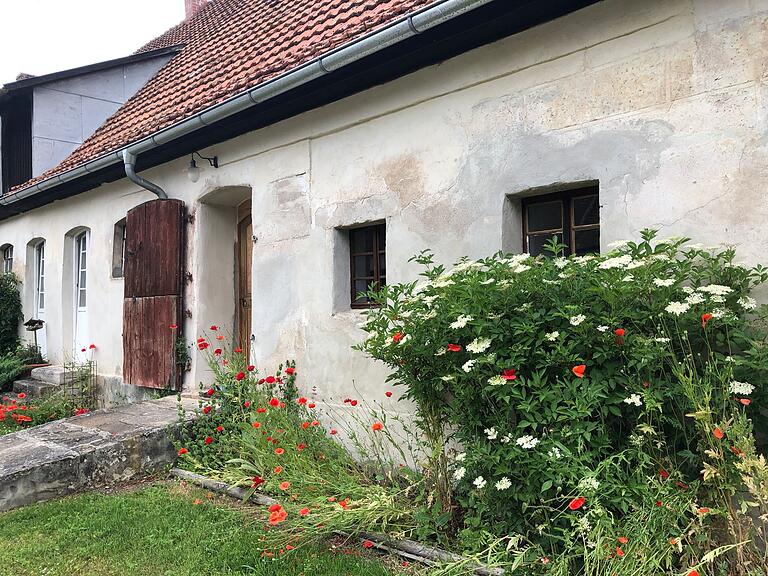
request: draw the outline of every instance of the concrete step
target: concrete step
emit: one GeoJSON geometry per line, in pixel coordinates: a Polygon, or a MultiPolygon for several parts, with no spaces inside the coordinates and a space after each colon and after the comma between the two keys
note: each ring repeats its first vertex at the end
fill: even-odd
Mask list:
{"type": "Polygon", "coordinates": [[[55,385],[60,385],[64,384],[65,376],[65,370],[63,366],[46,366],[32,369],[31,372],[31,378],[43,382],[49,383],[55,385]]]}
{"type": "Polygon", "coordinates": [[[51,395],[63,389],[60,386],[46,382],[35,380],[23,379],[21,380],[16,380],[13,384],[13,391],[15,394],[24,393],[29,398],[39,398],[51,395]]]}
{"type": "MultiPolygon", "coordinates": [[[[84,415],[52,422],[0,437],[0,512],[91,488],[163,471],[176,461],[176,452],[170,437],[180,429],[177,400],[174,395],[162,399],[128,405],[113,409],[100,410],[84,415]]],[[[192,419],[198,402],[195,398],[182,397],[187,419],[192,419]]]]}

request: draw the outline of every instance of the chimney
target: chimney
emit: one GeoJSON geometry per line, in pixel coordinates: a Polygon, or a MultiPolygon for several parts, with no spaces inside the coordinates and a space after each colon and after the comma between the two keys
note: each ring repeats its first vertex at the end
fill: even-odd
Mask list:
{"type": "Polygon", "coordinates": [[[209,0],[185,0],[185,6],[186,18],[187,20],[191,18],[203,7],[207,4],[209,0]]]}

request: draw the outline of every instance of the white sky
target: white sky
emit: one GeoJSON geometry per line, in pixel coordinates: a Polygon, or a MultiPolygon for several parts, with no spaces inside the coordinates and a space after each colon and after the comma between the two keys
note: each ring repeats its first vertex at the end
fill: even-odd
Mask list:
{"type": "Polygon", "coordinates": [[[15,81],[16,75],[21,72],[37,75],[45,74],[129,55],[144,44],[184,19],[184,0],[0,0],[0,85],[15,81]]]}

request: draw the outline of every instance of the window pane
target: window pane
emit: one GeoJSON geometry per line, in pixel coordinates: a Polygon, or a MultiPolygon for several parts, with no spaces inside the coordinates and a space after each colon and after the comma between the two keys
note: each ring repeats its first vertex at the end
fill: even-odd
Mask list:
{"type": "Polygon", "coordinates": [[[574,252],[579,255],[600,252],[600,233],[599,229],[589,229],[591,230],[574,231],[575,243],[574,252]]]}
{"type": "Polygon", "coordinates": [[[40,310],[44,310],[45,306],[44,292],[40,292],[39,294],[38,309],[40,310]]]}
{"type": "Polygon", "coordinates": [[[87,265],[87,253],[88,252],[84,251],[80,253],[80,269],[86,269],[87,265]]]}
{"type": "Polygon", "coordinates": [[[575,226],[594,224],[599,224],[599,201],[598,196],[586,196],[573,199],[573,221],[575,226]]]}
{"type": "Polygon", "coordinates": [[[358,298],[361,293],[368,291],[368,286],[373,282],[369,280],[355,280],[355,286],[354,297],[356,298],[355,302],[364,302],[368,300],[364,297],[362,298],[358,298]]]}
{"type": "Polygon", "coordinates": [[[356,278],[363,277],[374,277],[374,264],[373,255],[369,256],[355,256],[353,259],[353,267],[352,276],[356,278]]]}
{"type": "Polygon", "coordinates": [[[386,275],[386,257],[384,253],[380,253],[379,256],[379,273],[382,277],[386,275]]]}
{"type": "Polygon", "coordinates": [[[532,256],[536,256],[542,254],[549,256],[552,256],[551,252],[545,251],[545,244],[554,236],[556,236],[558,242],[562,242],[562,233],[549,235],[547,234],[534,236],[530,235],[528,237],[528,251],[532,256]]]}
{"type": "Polygon", "coordinates": [[[78,285],[80,289],[85,289],[86,287],[86,271],[82,270],[79,275],[79,281],[78,285]]]}
{"type": "Polygon", "coordinates": [[[86,307],[86,291],[84,290],[80,290],[79,293],[79,301],[78,305],[81,309],[86,307]]]}
{"type": "Polygon", "coordinates": [[[379,250],[384,250],[386,245],[386,228],[385,224],[382,224],[377,227],[378,240],[379,244],[379,250]]]}
{"type": "Polygon", "coordinates": [[[562,201],[555,201],[529,204],[527,208],[527,224],[529,232],[549,230],[557,230],[562,229],[562,201]]]}
{"type": "Polygon", "coordinates": [[[352,253],[371,252],[373,249],[373,232],[371,227],[350,230],[351,249],[352,253]]]}

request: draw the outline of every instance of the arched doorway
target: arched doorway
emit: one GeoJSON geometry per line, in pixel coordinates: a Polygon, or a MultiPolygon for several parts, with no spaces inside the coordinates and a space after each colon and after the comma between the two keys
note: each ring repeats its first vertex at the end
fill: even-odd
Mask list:
{"type": "Polygon", "coordinates": [[[73,248],[73,281],[73,333],[74,337],[73,346],[73,357],[78,362],[84,362],[87,358],[87,351],[89,344],[87,279],[88,255],[90,236],[90,232],[86,230],[79,233],[74,237],[73,248]]]}
{"type": "Polygon", "coordinates": [[[237,339],[240,349],[248,351],[249,358],[252,354],[251,348],[252,334],[252,266],[253,244],[253,231],[251,213],[251,203],[250,199],[238,206],[237,245],[237,255],[236,270],[238,294],[236,313],[237,321],[237,339]]]}

